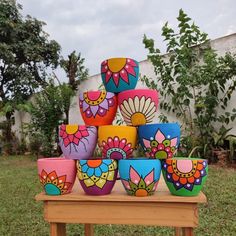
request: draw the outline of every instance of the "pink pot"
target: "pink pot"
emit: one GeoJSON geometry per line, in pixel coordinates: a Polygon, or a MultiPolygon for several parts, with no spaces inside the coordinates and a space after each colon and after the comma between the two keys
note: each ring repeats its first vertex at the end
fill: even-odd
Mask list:
{"type": "Polygon", "coordinates": [[[146,89],[137,89],[133,90],[130,90],[124,91],[118,94],[118,104],[123,118],[127,125],[138,126],[147,124],[152,122],[155,116],[157,110],[158,104],[158,93],[156,90],[146,89]]]}
{"type": "Polygon", "coordinates": [[[38,171],[39,178],[44,190],[47,195],[60,195],[70,193],[73,187],[76,176],[76,165],[74,160],[65,159],[65,158],[60,157],[58,158],[46,158],[38,159],[37,163],[38,171]]]}

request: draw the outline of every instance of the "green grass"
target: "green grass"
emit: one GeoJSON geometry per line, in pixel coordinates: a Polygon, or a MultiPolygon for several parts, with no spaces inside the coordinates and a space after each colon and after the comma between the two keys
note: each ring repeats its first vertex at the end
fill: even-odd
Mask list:
{"type": "MultiPolygon", "coordinates": [[[[41,236],[49,235],[49,225],[43,219],[43,211],[42,203],[34,201],[34,196],[41,191],[41,187],[39,183],[37,175],[36,160],[31,157],[17,156],[19,157],[0,157],[0,235],[41,236]]],[[[210,235],[219,236],[232,236],[236,235],[236,170],[219,168],[210,165],[209,172],[209,176],[203,190],[208,198],[208,204],[201,205],[199,214],[200,216],[200,225],[195,231],[195,235],[204,236],[210,235]]],[[[136,236],[173,235],[173,229],[165,227],[152,227],[117,225],[95,225],[95,235],[100,236],[119,236],[126,235],[130,236],[134,235],[136,236]]],[[[74,236],[83,235],[83,229],[82,225],[67,224],[67,229],[68,235],[74,236]]]]}

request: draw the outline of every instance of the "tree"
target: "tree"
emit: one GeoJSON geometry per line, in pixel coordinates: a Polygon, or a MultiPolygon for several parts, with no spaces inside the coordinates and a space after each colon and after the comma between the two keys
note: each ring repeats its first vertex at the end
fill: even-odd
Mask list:
{"type": "Polygon", "coordinates": [[[60,48],[59,44],[56,41],[48,39],[49,35],[45,32],[43,30],[44,23],[30,16],[23,18],[19,11],[23,10],[21,5],[12,0],[1,0],[0,5],[0,107],[1,111],[7,111],[4,113],[6,120],[6,140],[11,140],[12,136],[11,127],[12,123],[11,121],[16,105],[28,99],[31,94],[43,87],[46,83],[47,70],[50,68],[55,68],[58,64],[60,48]]]}
{"type": "Polygon", "coordinates": [[[200,147],[200,155],[202,156],[206,154],[207,147],[212,146],[213,141],[212,134],[215,129],[215,125],[218,121],[225,125],[236,118],[235,109],[231,112],[225,111],[233,93],[236,87],[236,56],[227,53],[223,56],[219,57],[213,49],[211,48],[207,34],[200,31],[199,27],[195,25],[181,8],[178,18],[178,32],[176,32],[166,23],[162,29],[162,35],[166,44],[169,57],[162,57],[159,49],[154,47],[154,39],[149,39],[144,35],[143,43],[149,52],[148,56],[154,67],[157,78],[151,79],[144,76],[143,80],[149,88],[157,88],[161,87],[159,91],[162,97],[160,108],[168,112],[174,112],[181,121],[184,129],[182,144],[185,148],[186,152],[190,152],[196,146],[200,147]]]}
{"type": "Polygon", "coordinates": [[[88,78],[88,69],[84,67],[84,61],[85,59],[81,57],[81,53],[80,52],[77,56],[76,51],[73,51],[72,53],[68,55],[68,60],[64,59],[64,58],[60,60],[60,65],[64,70],[66,73],[69,80],[68,84],[72,87],[73,90],[76,90],[79,84],[88,78]]]}

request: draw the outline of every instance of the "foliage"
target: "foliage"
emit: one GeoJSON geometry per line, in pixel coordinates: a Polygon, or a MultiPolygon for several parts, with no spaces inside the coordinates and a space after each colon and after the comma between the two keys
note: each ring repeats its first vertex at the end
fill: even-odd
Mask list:
{"type": "Polygon", "coordinates": [[[30,95],[36,91],[41,87],[45,85],[46,71],[50,68],[54,68],[58,65],[60,46],[56,41],[48,39],[48,35],[43,29],[44,23],[30,16],[23,18],[20,12],[22,10],[22,6],[13,0],[1,0],[0,3],[0,103],[1,113],[4,109],[6,111],[4,115],[8,123],[6,127],[6,140],[12,140],[11,125],[12,116],[17,105],[28,99],[30,95]]]}
{"type": "Polygon", "coordinates": [[[143,43],[149,52],[148,57],[152,63],[157,77],[156,79],[150,79],[144,76],[142,80],[148,87],[156,89],[160,87],[159,91],[162,97],[160,108],[173,113],[181,120],[184,133],[182,142],[183,146],[182,148],[187,156],[189,150],[197,146],[201,146],[200,155],[207,155],[204,151],[208,150],[205,146],[212,146],[214,140],[211,134],[215,129],[216,121],[224,125],[228,124],[236,118],[236,108],[231,112],[225,111],[233,93],[236,87],[236,81],[234,76],[236,75],[236,56],[228,53],[223,56],[218,56],[216,52],[211,48],[209,40],[206,33],[202,33],[199,28],[195,23],[191,23],[191,19],[180,9],[178,19],[178,32],[176,32],[166,23],[162,29],[162,35],[166,43],[168,56],[162,56],[160,50],[154,47],[154,40],[148,38],[144,35],[143,43]]]}
{"type": "Polygon", "coordinates": [[[31,144],[31,148],[37,153],[38,144],[37,141],[39,140],[41,144],[40,153],[46,156],[52,156],[55,150],[55,143],[57,142],[58,126],[62,123],[65,116],[65,110],[68,109],[72,95],[74,95],[74,92],[68,84],[63,84],[56,87],[52,79],[44,90],[39,93],[35,95],[35,100],[25,104],[25,110],[29,112],[31,116],[31,123],[29,127],[30,133],[31,133],[30,138],[32,140],[31,144]]]}
{"type": "Polygon", "coordinates": [[[80,52],[77,56],[76,51],[73,51],[72,53],[68,55],[68,59],[67,60],[63,58],[63,59],[60,60],[60,65],[64,70],[66,73],[69,80],[68,84],[72,87],[73,90],[76,90],[78,86],[81,82],[85,81],[88,77],[88,70],[89,69],[85,68],[84,63],[85,59],[81,57],[81,53],[80,52]]]}

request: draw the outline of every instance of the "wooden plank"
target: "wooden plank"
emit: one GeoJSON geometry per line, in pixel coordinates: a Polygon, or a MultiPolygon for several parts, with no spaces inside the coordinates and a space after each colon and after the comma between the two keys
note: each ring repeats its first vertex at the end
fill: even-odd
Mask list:
{"type": "Polygon", "coordinates": [[[120,202],[88,202],[90,203],[80,202],[49,201],[47,207],[47,214],[45,220],[52,222],[95,224],[126,224],[149,225],[169,226],[180,227],[197,227],[198,223],[197,204],[189,203],[146,203],[128,202],[124,203],[120,202]]]}
{"type": "Polygon", "coordinates": [[[99,196],[90,196],[85,194],[81,188],[78,183],[75,183],[72,193],[59,196],[49,196],[42,193],[39,194],[35,197],[37,201],[74,201],[97,202],[135,202],[139,203],[146,202],[172,202],[187,203],[185,202],[194,203],[205,203],[207,200],[205,195],[201,191],[198,196],[190,197],[184,197],[171,195],[165,184],[162,179],[159,185],[157,190],[153,196],[145,197],[140,197],[128,196],[125,191],[119,179],[116,184],[111,194],[107,195],[99,196]]]}
{"type": "Polygon", "coordinates": [[[50,225],[50,236],[66,236],[66,225],[63,223],[59,223],[51,222],[50,225]]]}
{"type": "Polygon", "coordinates": [[[92,224],[85,224],[84,227],[84,231],[85,231],[84,235],[87,236],[93,236],[94,235],[94,231],[93,226],[92,224]]]}
{"type": "Polygon", "coordinates": [[[187,236],[194,236],[193,229],[194,228],[188,227],[187,227],[183,229],[184,234],[182,235],[187,236]]]}
{"type": "Polygon", "coordinates": [[[176,227],[175,230],[175,236],[182,236],[183,230],[182,232],[182,228],[178,227],[176,227]]]}

